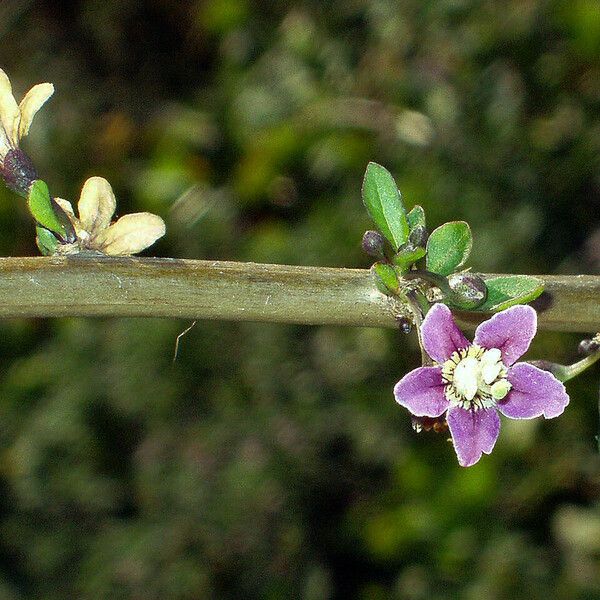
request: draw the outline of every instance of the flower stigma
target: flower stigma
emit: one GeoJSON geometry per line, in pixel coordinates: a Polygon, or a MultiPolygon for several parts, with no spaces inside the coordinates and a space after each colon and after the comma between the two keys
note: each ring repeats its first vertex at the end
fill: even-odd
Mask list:
{"type": "Polygon", "coordinates": [[[497,401],[505,398],[512,386],[507,379],[508,368],[502,363],[500,350],[496,348],[486,349],[474,344],[468,347],[454,352],[449,359],[442,364],[442,378],[445,384],[445,396],[451,405],[474,411],[494,407],[497,401]]]}

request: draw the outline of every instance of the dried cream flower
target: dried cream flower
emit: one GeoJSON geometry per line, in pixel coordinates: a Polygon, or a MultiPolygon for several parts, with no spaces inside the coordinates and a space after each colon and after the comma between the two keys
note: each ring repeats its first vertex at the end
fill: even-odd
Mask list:
{"type": "Polygon", "coordinates": [[[165,234],[165,225],[163,220],[156,215],[146,212],[126,215],[111,224],[112,218],[116,208],[116,200],[112,189],[108,181],[101,177],[93,177],[85,181],[78,204],[79,219],[75,216],[72,206],[68,201],[56,198],[57,202],[71,220],[77,236],[77,243],[59,246],[58,253],[77,253],[83,251],[95,251],[112,256],[136,254],[148,247],[165,234]]]}
{"type": "Polygon", "coordinates": [[[37,84],[29,90],[19,104],[15,100],[9,78],[4,71],[0,68],[0,157],[2,161],[10,149],[18,149],[20,140],[28,134],[34,116],[54,92],[54,86],[50,83],[37,84]]]}
{"type": "Polygon", "coordinates": [[[53,93],[55,88],[49,82],[36,85],[28,91],[19,105],[13,95],[8,75],[0,68],[0,176],[8,187],[23,197],[27,197],[31,183],[37,178],[36,170],[30,159],[19,147],[20,140],[28,134],[32,122],[35,115],[53,93]]]}

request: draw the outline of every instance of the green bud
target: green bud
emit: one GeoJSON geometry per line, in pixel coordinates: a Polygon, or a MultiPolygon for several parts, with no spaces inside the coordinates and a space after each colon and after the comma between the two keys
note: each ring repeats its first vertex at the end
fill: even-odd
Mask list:
{"type": "Polygon", "coordinates": [[[485,301],[487,297],[487,286],[482,278],[472,273],[464,272],[450,275],[447,279],[452,295],[448,299],[452,304],[458,308],[465,310],[473,310],[482,305],[485,301]]]}

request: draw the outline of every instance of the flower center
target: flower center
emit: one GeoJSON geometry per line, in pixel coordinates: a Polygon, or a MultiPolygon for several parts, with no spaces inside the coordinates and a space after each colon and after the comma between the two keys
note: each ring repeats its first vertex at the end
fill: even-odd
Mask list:
{"type": "Polygon", "coordinates": [[[501,360],[501,352],[498,348],[486,349],[474,344],[467,348],[454,352],[450,358],[442,364],[442,376],[445,383],[445,395],[451,405],[475,411],[481,408],[489,408],[495,406],[496,401],[503,399],[511,389],[511,385],[506,378],[508,370],[501,360]]]}

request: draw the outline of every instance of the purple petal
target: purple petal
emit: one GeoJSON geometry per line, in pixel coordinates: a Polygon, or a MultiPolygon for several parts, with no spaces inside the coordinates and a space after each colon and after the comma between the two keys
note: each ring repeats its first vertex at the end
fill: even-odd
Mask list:
{"type": "Polygon", "coordinates": [[[510,366],[526,352],[537,330],[537,313],[531,306],[519,305],[507,309],[494,315],[488,320],[480,324],[475,332],[474,343],[487,349],[494,348],[500,349],[502,353],[502,359],[505,365],[510,366]]]}
{"type": "Polygon", "coordinates": [[[569,401],[564,385],[560,382],[550,373],[527,363],[518,363],[509,370],[507,378],[513,387],[504,400],[498,403],[497,407],[505,416],[515,419],[529,419],[543,415],[546,418],[552,418],[562,414],[569,401]]]}
{"type": "Polygon", "coordinates": [[[431,308],[427,314],[422,324],[421,329],[424,348],[430,357],[438,363],[443,363],[456,351],[470,346],[470,342],[466,339],[461,331],[455,323],[450,309],[445,305],[441,303],[436,303],[431,308]]]}
{"type": "Polygon", "coordinates": [[[499,435],[500,425],[500,419],[495,409],[483,409],[472,411],[457,407],[453,407],[448,410],[447,420],[448,424],[459,463],[463,468],[477,463],[483,453],[490,454],[499,435]]]}
{"type": "Polygon", "coordinates": [[[408,409],[414,416],[422,416],[437,417],[443,414],[448,407],[448,401],[445,396],[444,391],[445,385],[442,378],[440,367],[420,367],[410,372],[399,381],[394,388],[394,394],[397,402],[408,409]]]}

